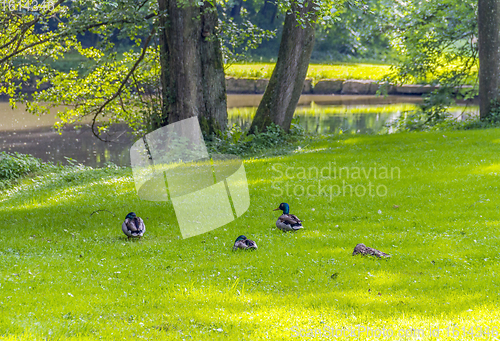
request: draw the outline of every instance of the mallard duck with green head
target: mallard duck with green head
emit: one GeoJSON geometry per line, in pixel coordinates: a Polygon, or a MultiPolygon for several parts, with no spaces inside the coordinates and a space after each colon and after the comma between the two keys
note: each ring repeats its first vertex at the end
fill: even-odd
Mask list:
{"type": "Polygon", "coordinates": [[[141,238],[145,232],[145,226],[143,221],[139,216],[138,218],[134,212],[130,212],[126,217],[125,220],[122,225],[122,231],[123,231],[125,235],[127,235],[129,239],[132,238],[141,238]]]}
{"type": "Polygon", "coordinates": [[[247,237],[243,235],[240,235],[236,240],[233,247],[233,251],[235,251],[239,249],[248,250],[253,250],[257,249],[257,247],[256,243],[252,240],[247,239],[247,237]]]}
{"type": "Polygon", "coordinates": [[[276,225],[280,230],[285,231],[295,231],[303,228],[301,220],[296,216],[290,213],[290,206],[286,203],[281,203],[277,209],[274,209],[274,211],[280,210],[284,213],[277,219],[276,225]]]}

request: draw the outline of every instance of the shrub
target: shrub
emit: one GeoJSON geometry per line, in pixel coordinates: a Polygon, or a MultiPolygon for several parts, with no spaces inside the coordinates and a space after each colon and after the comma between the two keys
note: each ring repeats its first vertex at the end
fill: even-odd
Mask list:
{"type": "Polygon", "coordinates": [[[20,178],[38,170],[39,170],[45,166],[41,159],[36,158],[30,155],[24,154],[16,153],[0,152],[0,181],[10,180],[14,180],[20,178]]]}

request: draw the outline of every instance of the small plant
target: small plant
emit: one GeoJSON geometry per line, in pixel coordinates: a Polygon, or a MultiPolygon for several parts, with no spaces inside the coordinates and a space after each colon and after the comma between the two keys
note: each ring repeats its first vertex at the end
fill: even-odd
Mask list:
{"type": "Polygon", "coordinates": [[[496,99],[491,101],[491,110],[489,114],[483,121],[484,122],[491,125],[498,125],[500,122],[500,102],[496,99]]]}
{"type": "Polygon", "coordinates": [[[292,137],[293,136],[301,137],[305,135],[305,128],[300,125],[300,118],[301,117],[297,116],[293,118],[292,121],[289,133],[292,137]]]}

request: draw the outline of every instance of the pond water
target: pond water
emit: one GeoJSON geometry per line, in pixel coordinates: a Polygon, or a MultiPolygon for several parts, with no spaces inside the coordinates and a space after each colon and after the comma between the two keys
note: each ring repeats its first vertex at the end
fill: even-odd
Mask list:
{"type": "MultiPolygon", "coordinates": [[[[0,102],[0,151],[7,151],[31,154],[45,161],[65,163],[68,157],[89,166],[100,166],[107,162],[112,162],[119,165],[130,165],[129,149],[136,139],[128,132],[127,126],[116,126],[112,129],[111,138],[113,142],[105,143],[94,137],[89,127],[84,125],[78,130],[66,126],[61,135],[52,129],[55,119],[52,114],[39,117],[26,113],[23,105],[13,110],[7,102],[0,102]]],[[[387,96],[388,97],[340,95],[306,95],[301,97],[295,116],[299,123],[308,133],[326,134],[341,133],[358,134],[374,134],[387,131],[386,125],[406,111],[413,109],[421,100],[419,97],[387,96]]],[[[248,129],[262,95],[228,95],[228,112],[230,125],[236,124],[248,129]]]]}

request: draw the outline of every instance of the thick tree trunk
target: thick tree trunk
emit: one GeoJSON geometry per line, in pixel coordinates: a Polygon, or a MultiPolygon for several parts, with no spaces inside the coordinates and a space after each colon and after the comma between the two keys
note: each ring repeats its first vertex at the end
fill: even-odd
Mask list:
{"type": "Polygon", "coordinates": [[[479,73],[479,87],[480,109],[480,115],[481,119],[488,118],[493,108],[492,101],[500,101],[500,81],[500,0],[478,0],[478,26],[479,34],[478,38],[479,50],[479,60],[480,64],[479,73]]]}
{"type": "Polygon", "coordinates": [[[163,102],[161,115],[157,121],[159,127],[179,121],[193,116],[197,116],[204,132],[210,133],[218,129],[224,129],[227,125],[227,113],[225,79],[220,42],[216,34],[216,27],[218,22],[216,9],[207,1],[201,6],[195,1],[191,6],[180,0],[158,0],[160,11],[167,13],[160,23],[164,31],[160,35],[160,57],[162,92],[163,102]]]}
{"type": "Polygon", "coordinates": [[[166,28],[167,24],[167,0],[158,0],[160,14],[159,18],[160,28],[159,33],[160,55],[159,62],[160,60],[160,70],[161,92],[161,111],[156,116],[149,118],[151,119],[150,126],[150,130],[154,130],[161,127],[168,125],[169,103],[169,87],[170,81],[169,62],[169,51],[167,43],[167,32],[166,28]]]}
{"type": "Polygon", "coordinates": [[[286,15],[278,56],[277,62],[269,83],[261,101],[251,126],[250,132],[263,131],[273,122],[287,131],[289,130],[295,109],[301,94],[308,67],[311,54],[313,49],[315,37],[314,25],[307,19],[304,29],[298,22],[296,12],[302,19],[307,13],[310,19],[315,19],[317,14],[313,8],[317,5],[312,1],[301,8],[295,5],[292,6],[292,13],[286,15]]]}
{"type": "Polygon", "coordinates": [[[216,31],[218,23],[217,9],[205,1],[202,11],[201,23],[202,31],[200,44],[201,66],[201,78],[203,93],[203,101],[200,105],[203,110],[199,117],[202,130],[207,133],[212,133],[218,130],[224,130],[227,125],[227,101],[225,79],[224,67],[221,47],[221,43],[217,36],[216,31]]]}

